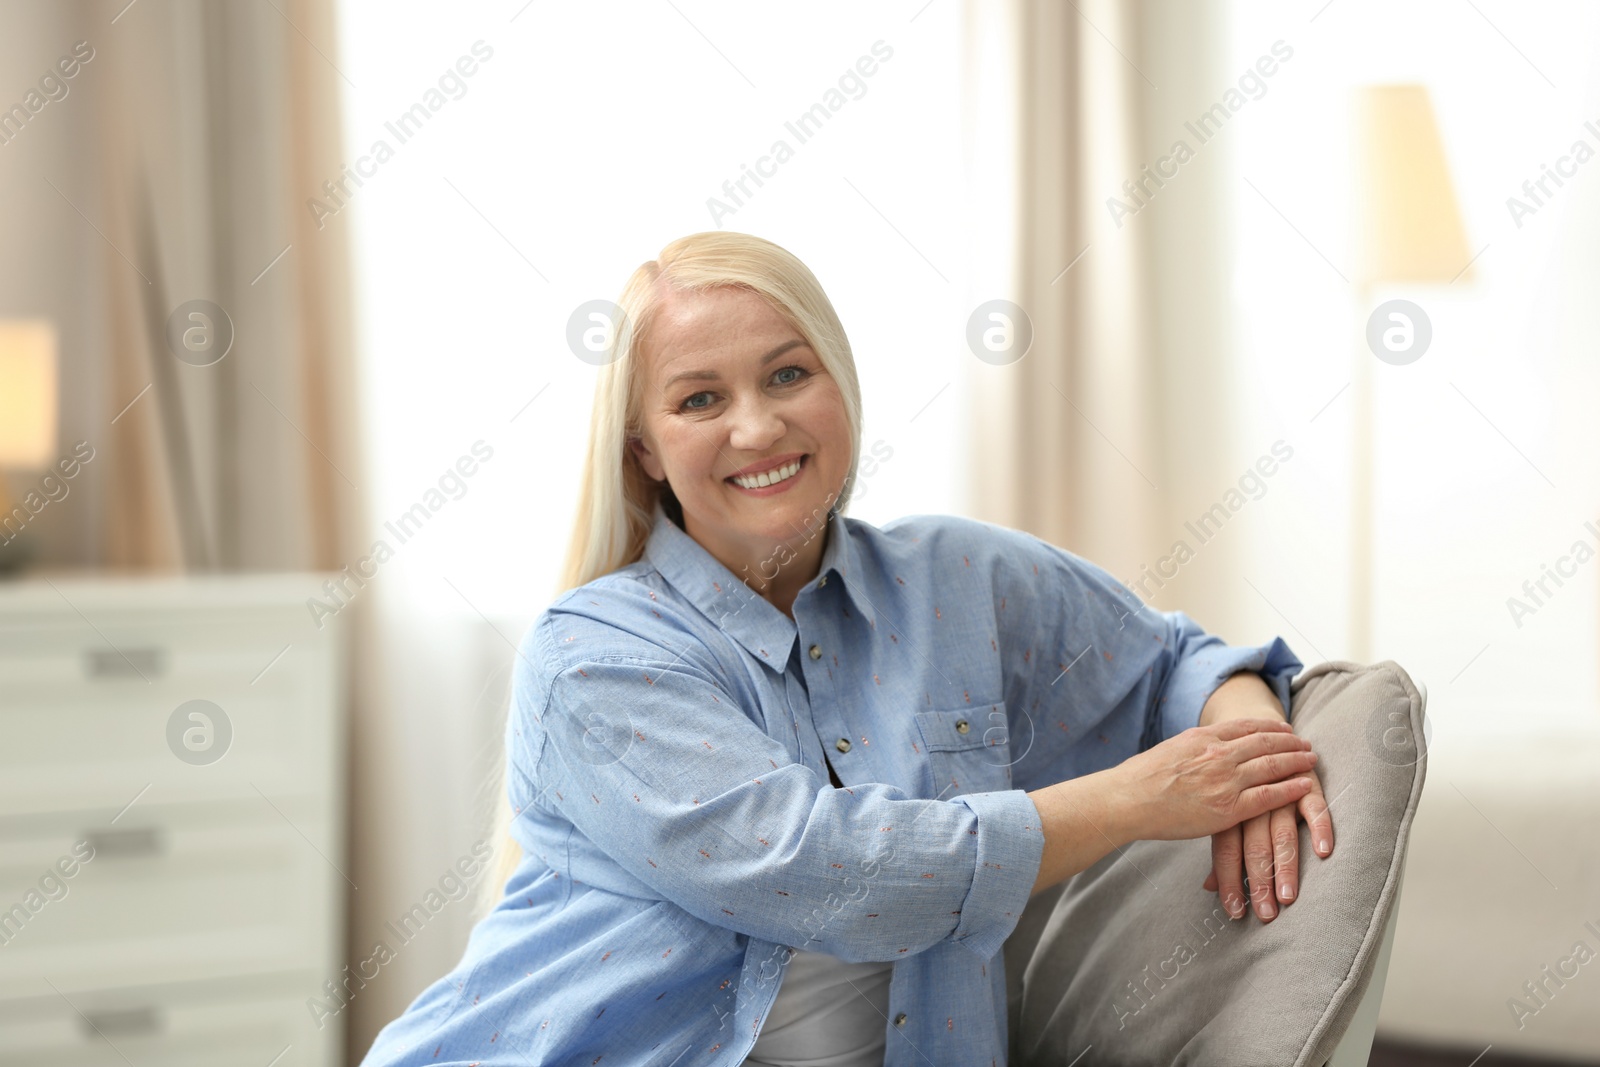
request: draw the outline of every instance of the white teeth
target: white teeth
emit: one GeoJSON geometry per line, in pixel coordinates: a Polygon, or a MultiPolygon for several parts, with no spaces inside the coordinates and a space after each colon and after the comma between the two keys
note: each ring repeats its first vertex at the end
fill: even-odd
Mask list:
{"type": "Polygon", "coordinates": [[[797,459],[788,465],[773,471],[765,472],[749,477],[737,477],[733,479],[740,486],[749,489],[755,489],[779,483],[795,475],[801,467],[801,461],[797,459]]]}

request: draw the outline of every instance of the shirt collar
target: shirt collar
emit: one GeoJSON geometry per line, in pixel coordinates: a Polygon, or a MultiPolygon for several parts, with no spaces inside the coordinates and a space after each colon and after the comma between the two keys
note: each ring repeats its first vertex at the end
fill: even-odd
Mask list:
{"type": "MultiPolygon", "coordinates": [[[[760,596],[671,519],[658,500],[654,509],[654,524],[643,555],[678,591],[696,605],[705,615],[756,656],[780,672],[784,670],[797,633],[797,623],[760,596]]],[[[816,580],[804,587],[808,590],[825,581],[841,582],[849,599],[868,622],[875,625],[875,615],[871,605],[858,588],[863,578],[846,518],[834,512],[829,518],[827,543],[816,580]]]]}

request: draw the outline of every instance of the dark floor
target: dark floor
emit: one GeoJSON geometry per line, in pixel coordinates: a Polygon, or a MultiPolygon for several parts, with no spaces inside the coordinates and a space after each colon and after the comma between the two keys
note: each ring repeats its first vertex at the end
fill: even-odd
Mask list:
{"type": "Polygon", "coordinates": [[[1491,1047],[1486,1053],[1483,1048],[1441,1051],[1437,1046],[1418,1047],[1380,1039],[1375,1042],[1367,1067],[1568,1067],[1598,1067],[1600,1059],[1580,1060],[1533,1058],[1501,1053],[1491,1047]]]}

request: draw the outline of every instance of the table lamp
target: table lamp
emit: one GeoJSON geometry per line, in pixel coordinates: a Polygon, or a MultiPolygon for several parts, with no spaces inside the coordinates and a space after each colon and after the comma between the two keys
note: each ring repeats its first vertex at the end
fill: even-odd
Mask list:
{"type": "Polygon", "coordinates": [[[23,502],[10,497],[5,476],[7,469],[35,470],[51,466],[57,446],[57,335],[51,322],[41,320],[0,320],[0,573],[19,569],[26,561],[29,543],[23,532],[35,515],[23,502]]]}
{"type": "Polygon", "coordinates": [[[1428,90],[1422,85],[1375,85],[1356,88],[1353,101],[1356,268],[1357,325],[1360,336],[1352,379],[1353,399],[1351,533],[1351,659],[1367,663],[1372,655],[1373,539],[1373,351],[1366,346],[1366,319],[1373,311],[1372,298],[1378,287],[1400,284],[1447,284],[1470,276],[1470,256],[1428,90]]]}

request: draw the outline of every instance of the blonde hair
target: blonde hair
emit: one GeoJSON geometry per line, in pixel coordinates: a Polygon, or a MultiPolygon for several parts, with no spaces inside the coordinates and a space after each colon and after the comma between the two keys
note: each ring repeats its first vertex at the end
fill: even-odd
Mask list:
{"type": "MultiPolygon", "coordinates": [[[[728,231],[707,231],[680,238],[666,245],[656,259],[639,265],[624,285],[607,361],[599,368],[577,513],[557,594],[569,591],[640,560],[652,528],[656,502],[681,523],[681,508],[669,487],[649,477],[626,442],[641,435],[646,369],[644,357],[654,319],[667,291],[700,292],[721,287],[741,288],[762,296],[808,343],[841,392],[850,429],[850,462],[843,489],[831,509],[844,514],[855,482],[861,443],[861,397],[852,350],[837,314],[814,275],[796,256],[774,243],[751,235],[728,231]]],[[[484,881],[481,910],[492,910],[522,859],[521,849],[508,831],[514,815],[506,801],[503,759],[494,801],[498,815],[493,836],[499,851],[493,877],[484,881]]]]}

